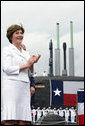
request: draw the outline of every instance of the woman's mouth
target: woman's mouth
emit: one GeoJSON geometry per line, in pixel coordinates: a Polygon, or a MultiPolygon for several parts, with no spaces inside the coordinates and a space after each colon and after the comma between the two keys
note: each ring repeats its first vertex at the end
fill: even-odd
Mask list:
{"type": "Polygon", "coordinates": [[[22,37],[17,37],[18,40],[22,40],[24,38],[22,37]]]}

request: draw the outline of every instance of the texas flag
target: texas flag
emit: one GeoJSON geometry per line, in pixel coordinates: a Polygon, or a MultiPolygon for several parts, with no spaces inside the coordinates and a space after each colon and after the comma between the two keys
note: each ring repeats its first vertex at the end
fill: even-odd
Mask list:
{"type": "Polygon", "coordinates": [[[78,93],[78,117],[79,125],[84,125],[84,90],[79,90],[78,93]]]}
{"type": "Polygon", "coordinates": [[[80,88],[84,88],[84,82],[82,81],[65,81],[51,80],[51,88],[50,86],[51,90],[51,98],[50,96],[51,100],[51,105],[59,105],[72,106],[76,106],[77,102],[77,90],[80,88]]]}

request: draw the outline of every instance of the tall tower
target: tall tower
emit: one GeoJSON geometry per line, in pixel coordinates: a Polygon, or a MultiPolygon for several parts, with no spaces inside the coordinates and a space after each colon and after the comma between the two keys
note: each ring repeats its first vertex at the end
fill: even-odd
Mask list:
{"type": "Polygon", "coordinates": [[[52,40],[50,40],[49,47],[50,52],[49,65],[49,76],[52,76],[53,74],[53,47],[52,40]]]}
{"type": "Polygon", "coordinates": [[[69,48],[69,76],[74,76],[74,53],[73,40],[73,23],[74,22],[70,21],[70,40],[71,48],[69,48]]]}
{"type": "Polygon", "coordinates": [[[63,54],[64,59],[63,57],[64,63],[64,69],[62,70],[62,74],[63,76],[67,76],[67,72],[66,65],[66,43],[63,43],[63,50],[64,54],[63,52],[64,56],[63,54]]]}
{"type": "Polygon", "coordinates": [[[57,48],[55,50],[55,76],[60,76],[60,51],[59,38],[59,23],[56,23],[57,27],[57,48]]]}

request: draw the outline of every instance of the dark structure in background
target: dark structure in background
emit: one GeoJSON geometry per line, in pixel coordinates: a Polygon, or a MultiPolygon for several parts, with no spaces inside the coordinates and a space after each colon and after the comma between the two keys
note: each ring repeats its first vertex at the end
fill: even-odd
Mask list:
{"type": "Polygon", "coordinates": [[[49,47],[50,52],[49,65],[49,76],[53,76],[53,47],[52,40],[50,40],[49,47]]]}
{"type": "Polygon", "coordinates": [[[65,76],[67,76],[67,72],[66,65],[66,43],[63,43],[63,51],[64,57],[63,55],[64,59],[64,70],[62,71],[62,75],[65,76]]]}
{"type": "Polygon", "coordinates": [[[84,77],[79,77],[75,76],[74,61],[74,55],[73,40],[73,23],[74,22],[70,21],[70,42],[71,44],[69,50],[69,58],[68,57],[67,59],[69,59],[69,70],[69,74],[67,75],[66,63],[66,43],[63,43],[63,48],[64,56],[63,54],[64,64],[64,69],[62,71],[62,77],[60,74],[60,63],[61,65],[60,60],[60,36],[59,27],[59,23],[56,23],[57,29],[57,46],[55,50],[55,75],[53,75],[53,47],[52,40],[50,40],[49,47],[50,54],[49,61],[49,73],[47,77],[39,76],[40,77],[35,77],[35,81],[36,85],[35,88],[36,86],[36,92],[34,96],[33,94],[32,101],[32,105],[37,108],[39,105],[42,109],[43,107],[47,107],[51,106],[50,99],[50,82],[51,80],[64,81],[84,81],[84,77]]]}
{"type": "MultiPolygon", "coordinates": [[[[49,107],[51,105],[50,100],[50,82],[51,80],[55,80],[62,81],[60,80],[67,81],[84,81],[84,78],[82,77],[78,77],[64,76],[53,76],[49,77],[51,76],[45,77],[41,76],[39,77],[35,77],[35,81],[36,85],[35,88],[36,86],[36,92],[34,96],[33,94],[32,101],[32,105],[36,108],[40,106],[40,108],[47,107],[49,107]]],[[[59,108],[60,106],[55,106],[57,107],[59,108]]],[[[52,107],[56,107],[54,106],[52,106],[52,107]]],[[[63,107],[65,107],[64,105],[63,107]]]]}
{"type": "Polygon", "coordinates": [[[49,79],[45,79],[45,77],[40,78],[42,77],[36,77],[35,80],[36,84],[35,88],[36,86],[36,92],[32,97],[32,105],[37,108],[38,106],[41,107],[48,107],[50,103],[50,99],[49,98],[50,94],[50,90],[49,79]]]}
{"type": "Polygon", "coordinates": [[[64,118],[57,115],[48,113],[47,115],[40,118],[40,120],[39,120],[34,124],[37,125],[66,125],[66,122],[64,118]]]}

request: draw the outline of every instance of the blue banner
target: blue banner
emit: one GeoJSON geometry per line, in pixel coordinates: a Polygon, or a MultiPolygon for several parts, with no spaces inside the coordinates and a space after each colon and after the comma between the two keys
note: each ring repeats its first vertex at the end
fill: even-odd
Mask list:
{"type": "Polygon", "coordinates": [[[51,105],[63,105],[63,81],[51,80],[51,96],[52,94],[51,99],[51,105]]]}

